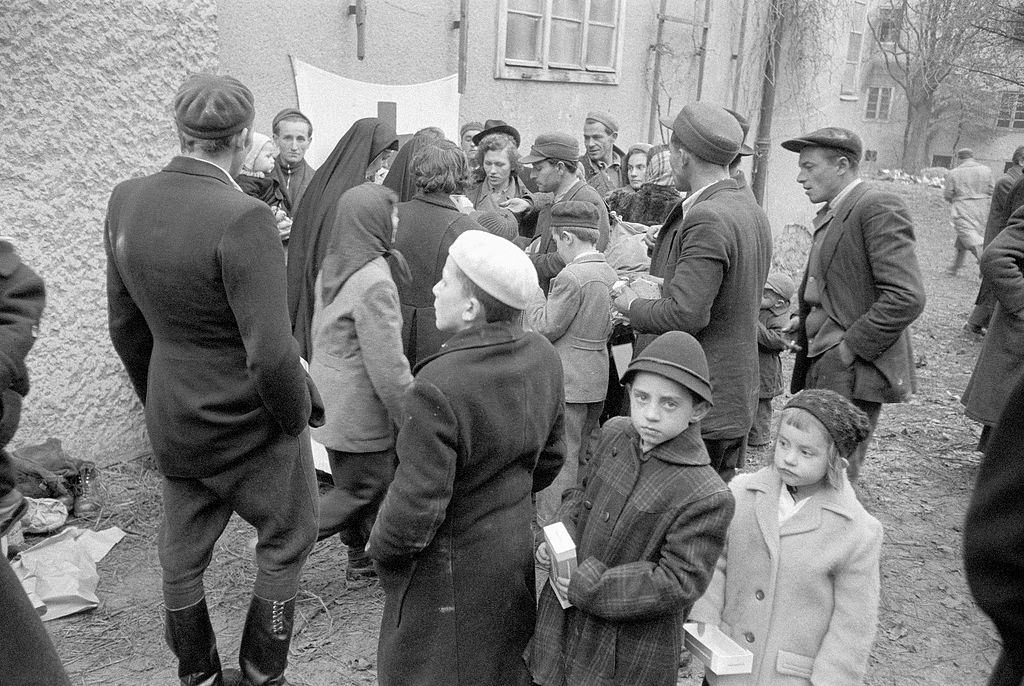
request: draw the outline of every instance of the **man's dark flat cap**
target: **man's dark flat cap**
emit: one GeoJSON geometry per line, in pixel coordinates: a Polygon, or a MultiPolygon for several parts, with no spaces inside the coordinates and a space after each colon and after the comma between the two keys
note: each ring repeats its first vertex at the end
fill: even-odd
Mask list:
{"type": "Polygon", "coordinates": [[[806,147],[823,147],[848,152],[858,161],[862,158],[863,145],[859,136],[852,131],[838,127],[824,127],[799,137],[782,142],[781,145],[784,149],[798,153],[806,147]]]}
{"type": "Polygon", "coordinates": [[[190,77],[179,89],[174,99],[175,120],[180,131],[196,139],[212,139],[225,138],[239,133],[254,121],[254,99],[250,90],[238,80],[229,76],[204,74],[190,77]]]}

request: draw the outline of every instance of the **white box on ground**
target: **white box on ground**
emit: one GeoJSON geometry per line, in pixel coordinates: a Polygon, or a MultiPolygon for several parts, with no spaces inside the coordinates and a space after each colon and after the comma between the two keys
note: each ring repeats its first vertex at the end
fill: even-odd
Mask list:
{"type": "MultiPolygon", "coordinates": [[[[752,653],[738,644],[716,626],[704,623],[690,622],[684,625],[684,647],[701,661],[706,669],[717,675],[750,674],[752,670],[752,653]]],[[[708,683],[714,683],[710,678],[708,683]]]]}
{"type": "Polygon", "coordinates": [[[549,582],[563,609],[567,608],[572,606],[567,597],[563,596],[558,590],[555,584],[556,577],[570,578],[577,567],[576,547],[563,522],[556,522],[543,527],[543,531],[550,557],[549,582]]]}

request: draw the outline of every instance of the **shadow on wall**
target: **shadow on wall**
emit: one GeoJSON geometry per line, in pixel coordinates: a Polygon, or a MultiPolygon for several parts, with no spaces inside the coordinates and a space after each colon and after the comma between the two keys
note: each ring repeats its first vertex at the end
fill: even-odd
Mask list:
{"type": "Polygon", "coordinates": [[[104,465],[148,450],[140,406],[110,344],[107,326],[103,220],[109,192],[118,181],[156,171],[175,153],[177,146],[170,105],[174,92],[188,74],[217,69],[216,0],[168,0],[158,3],[113,3],[108,0],[80,0],[71,4],[16,1],[4,5],[2,27],[17,27],[17,41],[0,40],[0,92],[4,93],[4,107],[0,109],[0,131],[4,131],[4,153],[0,158],[0,178],[5,179],[4,234],[12,240],[24,261],[46,279],[48,300],[38,338],[28,360],[32,384],[14,446],[41,442],[49,436],[60,438],[71,455],[104,465]]]}

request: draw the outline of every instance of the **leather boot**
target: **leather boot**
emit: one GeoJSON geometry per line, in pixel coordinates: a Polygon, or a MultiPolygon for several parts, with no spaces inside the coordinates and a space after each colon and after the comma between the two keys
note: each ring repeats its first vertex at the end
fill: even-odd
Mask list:
{"type": "Polygon", "coordinates": [[[243,677],[250,686],[289,686],[284,674],[287,665],[288,651],[292,634],[295,598],[285,601],[271,601],[253,594],[242,636],[239,654],[239,660],[243,677]]]}
{"type": "Polygon", "coordinates": [[[181,686],[223,686],[221,664],[219,659],[214,632],[211,624],[205,599],[194,604],[177,610],[166,610],[165,629],[166,641],[179,662],[178,673],[181,686]]]}

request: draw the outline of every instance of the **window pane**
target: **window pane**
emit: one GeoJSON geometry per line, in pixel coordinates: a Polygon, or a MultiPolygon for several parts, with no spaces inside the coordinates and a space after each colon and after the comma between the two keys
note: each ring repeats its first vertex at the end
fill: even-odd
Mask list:
{"type": "Polygon", "coordinates": [[[863,34],[855,32],[851,32],[849,38],[847,58],[846,58],[848,62],[860,62],[862,35],[863,34]]]}
{"type": "Polygon", "coordinates": [[[586,63],[591,66],[613,68],[615,55],[614,42],[614,29],[609,27],[603,27],[591,25],[589,29],[586,63]]]}
{"type": "Polygon", "coordinates": [[[1013,122],[1013,128],[1024,128],[1024,94],[1015,94],[1013,100],[1014,105],[1013,122]]]}
{"type": "Polygon", "coordinates": [[[540,61],[539,41],[541,20],[537,18],[509,13],[507,23],[506,46],[506,58],[519,60],[540,61]]]}
{"type": "Polygon", "coordinates": [[[508,0],[508,10],[520,10],[539,14],[543,13],[544,0],[508,0]]]}
{"type": "Polygon", "coordinates": [[[549,50],[549,62],[556,62],[565,64],[580,65],[582,27],[582,23],[552,19],[549,50]]]}
{"type": "Polygon", "coordinates": [[[591,0],[589,18],[592,21],[604,22],[609,23],[614,23],[616,4],[616,0],[591,0]]]}
{"type": "Polygon", "coordinates": [[[891,103],[892,88],[887,87],[880,89],[878,110],[878,118],[885,120],[889,119],[889,114],[891,103]]]}
{"type": "Polygon", "coordinates": [[[584,19],[583,14],[584,4],[583,0],[553,0],[552,5],[552,17],[570,18],[580,20],[584,19]]]}
{"type": "Polygon", "coordinates": [[[879,101],[879,88],[873,87],[868,89],[868,95],[865,114],[865,119],[875,119],[877,116],[879,101]]]}

